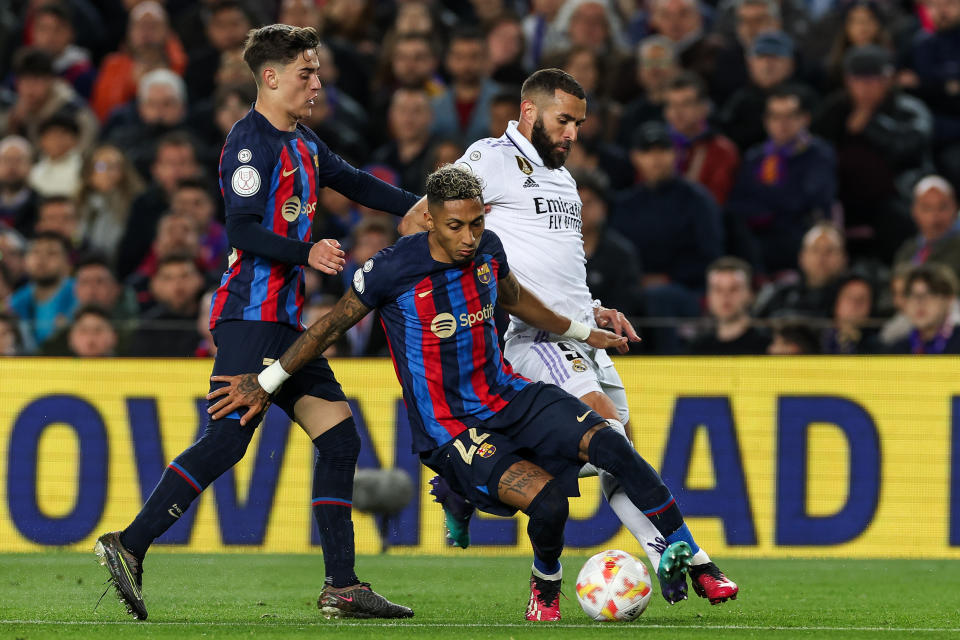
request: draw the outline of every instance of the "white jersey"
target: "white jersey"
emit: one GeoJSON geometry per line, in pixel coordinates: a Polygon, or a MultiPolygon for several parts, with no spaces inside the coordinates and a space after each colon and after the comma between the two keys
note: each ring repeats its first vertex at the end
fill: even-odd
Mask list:
{"type": "MultiPolygon", "coordinates": [[[[460,160],[482,179],[484,203],[492,206],[486,218],[486,227],[496,233],[504,246],[511,270],[521,284],[557,313],[577,320],[592,319],[591,303],[592,298],[586,283],[586,262],[581,231],[581,202],[575,183],[567,168],[547,169],[531,142],[518,131],[516,121],[511,121],[501,138],[484,138],[471,145],[460,160]]],[[[534,330],[513,316],[507,337],[534,330]]]]}

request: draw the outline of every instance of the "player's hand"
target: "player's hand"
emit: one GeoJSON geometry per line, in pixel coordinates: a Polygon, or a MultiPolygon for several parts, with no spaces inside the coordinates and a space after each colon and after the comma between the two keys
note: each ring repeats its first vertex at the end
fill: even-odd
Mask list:
{"type": "Polygon", "coordinates": [[[587,344],[598,349],[616,348],[620,353],[624,353],[630,349],[627,345],[628,339],[626,336],[620,336],[607,330],[599,329],[592,329],[590,334],[586,341],[587,344]]]}
{"type": "Polygon", "coordinates": [[[308,265],[317,270],[329,275],[336,275],[342,272],[345,262],[345,255],[344,251],[340,249],[340,243],[334,239],[323,239],[316,243],[312,246],[308,257],[308,265]]]}
{"type": "Polygon", "coordinates": [[[246,407],[247,411],[241,418],[241,425],[245,425],[268,408],[270,401],[270,395],[260,386],[256,374],[249,373],[238,376],[213,376],[209,379],[213,382],[227,382],[227,386],[221,387],[207,394],[206,399],[211,400],[222,397],[219,401],[209,407],[207,411],[215,420],[224,418],[234,411],[246,407]]]}
{"type": "MultiPolygon", "coordinates": [[[[594,315],[597,326],[602,329],[607,329],[620,336],[626,336],[629,342],[639,342],[641,339],[630,322],[623,313],[615,309],[606,308],[601,306],[594,309],[594,315]]],[[[619,353],[625,353],[629,351],[629,346],[625,346],[617,349],[619,353]]]]}

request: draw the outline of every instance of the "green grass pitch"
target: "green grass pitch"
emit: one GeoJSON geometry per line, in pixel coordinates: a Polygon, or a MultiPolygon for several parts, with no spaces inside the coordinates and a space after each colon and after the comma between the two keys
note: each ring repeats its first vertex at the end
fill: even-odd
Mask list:
{"type": "Polygon", "coordinates": [[[31,554],[0,554],[0,638],[32,640],[42,638],[74,639],[295,638],[339,638],[384,640],[449,638],[546,639],[640,638],[680,640],[688,638],[909,638],[960,637],[960,561],[904,560],[728,560],[717,563],[742,587],[739,599],[716,607],[696,597],[670,608],[656,590],[646,613],[633,623],[593,623],[578,608],[572,583],[585,557],[568,555],[564,560],[567,577],[561,623],[528,623],[522,620],[528,594],[529,559],[521,558],[481,558],[466,554],[461,558],[405,557],[400,554],[358,557],[358,573],[391,599],[415,608],[416,617],[406,621],[335,621],[322,618],[315,606],[323,576],[321,556],[269,555],[191,555],[153,551],[145,562],[144,587],[150,619],[142,623],[127,617],[111,590],[94,611],[107,572],[97,565],[93,554],[54,552],[31,554]]]}

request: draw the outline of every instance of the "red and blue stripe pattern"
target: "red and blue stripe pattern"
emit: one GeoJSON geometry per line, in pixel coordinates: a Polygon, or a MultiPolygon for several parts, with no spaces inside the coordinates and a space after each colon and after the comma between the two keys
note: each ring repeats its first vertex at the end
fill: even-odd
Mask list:
{"type": "MultiPolygon", "coordinates": [[[[301,318],[304,296],[304,272],[302,266],[273,260],[238,250],[223,276],[211,303],[210,328],[222,321],[235,319],[278,322],[302,329],[301,318]]],[[[286,238],[309,242],[318,195],[319,185],[315,159],[318,153],[318,145],[298,130],[285,136],[275,130],[266,145],[276,159],[260,188],[267,191],[261,224],[270,231],[286,238]],[[291,211],[296,212],[296,218],[290,219],[291,211]],[[284,204],[288,213],[284,217],[284,204]]],[[[268,132],[257,126],[255,118],[248,116],[236,124],[230,136],[248,134],[261,140],[268,132]]],[[[231,175],[220,175],[221,192],[230,185],[231,175]]]]}
{"type": "Polygon", "coordinates": [[[499,346],[492,311],[496,298],[496,287],[499,265],[493,255],[483,254],[476,257],[470,264],[432,273],[395,299],[399,315],[391,322],[389,312],[384,312],[384,324],[398,376],[404,390],[417,450],[427,450],[443,444],[469,428],[478,426],[504,408],[528,381],[515,373],[503,359],[499,346]],[[434,331],[433,321],[441,314],[450,314],[456,324],[452,334],[434,331]],[[490,268],[483,283],[477,272],[485,264],[490,268]]]}
{"type": "Polygon", "coordinates": [[[203,492],[199,482],[185,469],[176,462],[172,462],[167,466],[169,468],[185,480],[198,494],[203,492]]]}
{"type": "Polygon", "coordinates": [[[311,506],[326,505],[341,506],[349,508],[352,508],[352,501],[334,497],[314,497],[311,502],[311,506]]]}
{"type": "Polygon", "coordinates": [[[663,503],[662,504],[647,510],[643,511],[644,515],[650,518],[660,515],[666,511],[675,504],[675,498],[671,495],[668,500],[663,503]]]}

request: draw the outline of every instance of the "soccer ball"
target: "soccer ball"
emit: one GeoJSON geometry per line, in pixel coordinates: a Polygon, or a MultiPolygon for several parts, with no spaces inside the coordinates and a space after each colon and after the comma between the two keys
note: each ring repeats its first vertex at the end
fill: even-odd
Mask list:
{"type": "Polygon", "coordinates": [[[591,618],[598,621],[631,621],[640,616],[648,606],[652,592],[650,576],[645,565],[628,553],[620,550],[606,550],[595,555],[586,562],[579,573],[576,584],[577,598],[584,612],[591,618]]]}

